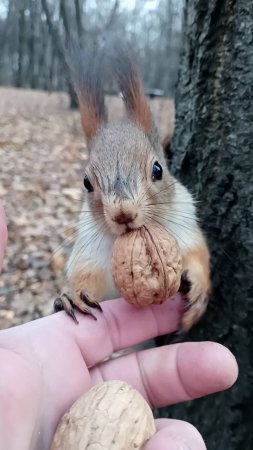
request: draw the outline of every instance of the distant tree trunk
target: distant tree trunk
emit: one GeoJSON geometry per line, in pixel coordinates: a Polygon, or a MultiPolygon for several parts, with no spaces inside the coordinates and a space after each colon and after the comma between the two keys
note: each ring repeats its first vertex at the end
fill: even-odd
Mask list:
{"type": "Polygon", "coordinates": [[[56,62],[56,56],[54,47],[52,45],[51,55],[49,71],[49,79],[50,89],[53,91],[55,88],[54,81],[54,77],[56,62]]]}
{"type": "Polygon", "coordinates": [[[62,19],[65,32],[65,37],[66,43],[68,43],[70,35],[70,30],[69,26],[68,15],[67,11],[66,4],[65,0],[60,0],[60,15],[62,19]]]}
{"type": "MultiPolygon", "coordinates": [[[[50,12],[47,0],[41,0],[42,7],[46,16],[48,26],[50,34],[51,34],[52,40],[58,55],[59,59],[66,74],[67,76],[67,67],[65,57],[64,47],[62,43],[61,39],[54,25],[50,12]]],[[[74,109],[77,108],[77,102],[75,93],[73,88],[70,82],[68,82],[68,91],[70,99],[70,107],[74,109]]],[[[62,0],[63,8],[65,5],[64,0],[63,2],[62,0]]]]}
{"type": "Polygon", "coordinates": [[[24,51],[25,31],[25,0],[20,0],[19,7],[19,22],[18,20],[19,26],[19,34],[18,55],[18,69],[17,73],[16,86],[21,88],[22,84],[23,67],[24,51]]]}
{"type": "Polygon", "coordinates": [[[200,199],[199,211],[210,245],[212,255],[213,291],[211,302],[205,318],[188,336],[186,340],[213,340],[224,344],[235,354],[240,368],[239,379],[236,385],[227,392],[189,403],[162,410],[161,414],[188,420],[197,426],[206,441],[208,450],[253,450],[253,334],[252,330],[253,306],[253,238],[252,234],[253,212],[253,155],[253,6],[250,0],[185,0],[183,48],[176,98],[176,127],[172,142],[172,170],[200,199]]]}
{"type": "Polygon", "coordinates": [[[30,0],[30,26],[29,47],[29,65],[28,69],[29,73],[30,86],[33,90],[36,86],[36,79],[37,77],[35,71],[35,47],[36,33],[37,9],[37,2],[34,0],[30,0]]]}
{"type": "Polygon", "coordinates": [[[62,43],[59,35],[57,30],[54,25],[50,12],[47,0],[41,0],[42,7],[45,14],[49,31],[50,34],[52,38],[59,57],[63,62],[64,64],[65,58],[63,45],[62,43]]]}
{"type": "Polygon", "coordinates": [[[46,73],[45,73],[47,69],[46,64],[46,60],[47,48],[49,41],[47,34],[47,26],[44,22],[40,22],[40,30],[41,40],[39,49],[38,62],[38,79],[37,84],[40,89],[44,88],[46,73]]]}
{"type": "Polygon", "coordinates": [[[75,0],[75,12],[77,27],[77,32],[80,46],[82,46],[83,42],[84,28],[83,29],[82,13],[82,9],[80,4],[80,0],[75,0]]]}
{"type": "Polygon", "coordinates": [[[114,4],[111,11],[104,28],[103,32],[109,31],[112,26],[113,26],[117,13],[119,5],[119,0],[115,0],[114,4]]]}
{"type": "Polygon", "coordinates": [[[1,48],[0,57],[0,82],[2,82],[2,77],[4,80],[5,61],[5,50],[8,38],[8,28],[11,14],[12,10],[12,1],[10,0],[8,2],[8,10],[5,22],[2,28],[2,31],[0,35],[1,48]]]}

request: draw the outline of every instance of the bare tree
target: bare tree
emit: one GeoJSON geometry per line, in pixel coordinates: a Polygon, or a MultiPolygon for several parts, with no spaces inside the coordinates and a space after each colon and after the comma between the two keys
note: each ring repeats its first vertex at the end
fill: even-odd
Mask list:
{"type": "Polygon", "coordinates": [[[65,39],[66,43],[68,43],[70,38],[70,26],[68,18],[68,14],[65,0],[60,0],[60,16],[62,19],[65,32],[65,39]]]}
{"type": "MultiPolygon", "coordinates": [[[[77,102],[75,93],[71,83],[68,79],[68,69],[67,67],[64,46],[62,42],[61,37],[58,32],[53,23],[47,0],[41,0],[43,9],[45,13],[50,34],[51,34],[52,41],[59,58],[61,65],[66,76],[66,83],[68,87],[68,90],[70,98],[70,108],[77,108],[77,102]]],[[[66,34],[66,39],[68,39],[69,33],[69,26],[68,22],[66,9],[66,5],[64,0],[60,0],[60,12],[62,16],[63,21],[66,34]]]]}
{"type": "Polygon", "coordinates": [[[30,83],[30,87],[35,89],[36,85],[36,81],[37,75],[35,71],[35,67],[36,49],[35,47],[36,43],[36,33],[38,17],[38,13],[37,9],[38,3],[34,0],[30,0],[29,2],[30,18],[30,24],[29,45],[29,63],[28,68],[30,83]]]}
{"type": "Polygon", "coordinates": [[[18,69],[17,73],[16,86],[21,88],[22,84],[23,67],[24,51],[24,46],[26,29],[25,16],[25,0],[20,0],[18,13],[19,12],[19,37],[18,58],[18,69]]]}
{"type": "Polygon", "coordinates": [[[75,15],[76,19],[78,36],[79,40],[79,45],[82,46],[84,34],[83,21],[83,9],[86,2],[85,1],[82,3],[82,7],[81,8],[80,0],[75,0],[75,15]]]}
{"type": "Polygon", "coordinates": [[[61,60],[65,61],[64,49],[63,45],[61,41],[61,38],[58,31],[53,22],[51,14],[49,8],[47,0],[41,0],[42,7],[45,14],[49,31],[54,43],[54,45],[61,60]]]}

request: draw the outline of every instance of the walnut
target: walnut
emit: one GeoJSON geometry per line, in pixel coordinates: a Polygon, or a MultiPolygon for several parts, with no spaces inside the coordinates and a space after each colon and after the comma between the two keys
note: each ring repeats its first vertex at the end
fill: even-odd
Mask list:
{"type": "Polygon", "coordinates": [[[130,303],[140,307],[155,303],[159,304],[163,302],[178,291],[180,285],[182,270],[182,260],[178,243],[171,233],[161,226],[153,225],[149,227],[145,226],[139,229],[124,234],[118,237],[115,242],[113,247],[112,264],[112,269],[115,285],[123,297],[130,303]]]}
{"type": "Polygon", "coordinates": [[[66,414],[62,418],[58,426],[50,450],[137,450],[141,448],[155,432],[155,424],[151,409],[143,397],[127,383],[121,381],[114,380],[97,385],[77,400],[66,414]]]}

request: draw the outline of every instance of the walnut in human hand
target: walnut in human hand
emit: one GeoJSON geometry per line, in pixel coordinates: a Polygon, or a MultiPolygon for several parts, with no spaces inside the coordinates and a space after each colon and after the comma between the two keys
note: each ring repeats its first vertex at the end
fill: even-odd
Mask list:
{"type": "Polygon", "coordinates": [[[140,450],[155,432],[155,424],[151,409],[140,393],[127,383],[116,380],[111,380],[97,385],[77,400],[66,414],[62,418],[57,428],[52,445],[51,450],[97,450],[101,449],[106,450],[140,450]]]}

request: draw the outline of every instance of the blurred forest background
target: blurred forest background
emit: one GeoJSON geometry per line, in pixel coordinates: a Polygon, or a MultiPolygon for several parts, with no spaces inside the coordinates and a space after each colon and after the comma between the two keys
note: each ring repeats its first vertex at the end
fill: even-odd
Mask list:
{"type": "Polygon", "coordinates": [[[64,0],[0,0],[0,40],[1,44],[0,63],[0,84],[35,89],[41,89],[51,91],[61,91],[67,89],[66,74],[64,70],[64,49],[69,39],[73,39],[84,47],[100,41],[113,35],[124,36],[139,55],[141,67],[147,89],[160,89],[159,95],[173,96],[178,69],[179,52],[181,36],[181,26],[182,4],[181,0],[123,0],[76,0],[72,1],[64,0]]]}

